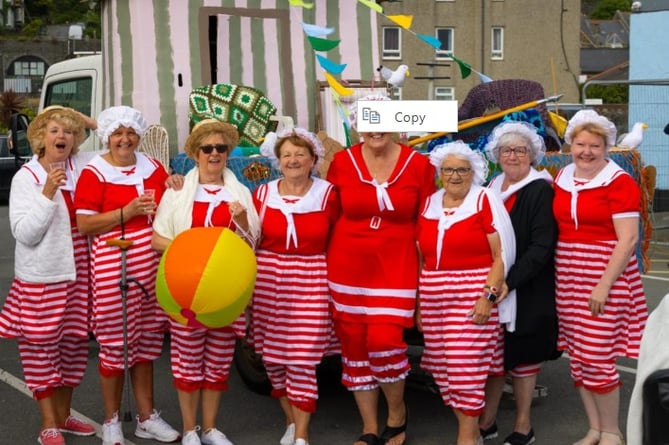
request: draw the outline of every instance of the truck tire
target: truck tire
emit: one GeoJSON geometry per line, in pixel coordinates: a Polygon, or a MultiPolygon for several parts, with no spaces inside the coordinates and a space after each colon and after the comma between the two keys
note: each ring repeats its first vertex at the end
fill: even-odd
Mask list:
{"type": "Polygon", "coordinates": [[[240,377],[246,386],[254,392],[263,395],[269,395],[271,391],[271,384],[267,375],[260,355],[256,354],[252,347],[248,343],[245,339],[238,338],[236,342],[234,357],[235,367],[240,377]]]}

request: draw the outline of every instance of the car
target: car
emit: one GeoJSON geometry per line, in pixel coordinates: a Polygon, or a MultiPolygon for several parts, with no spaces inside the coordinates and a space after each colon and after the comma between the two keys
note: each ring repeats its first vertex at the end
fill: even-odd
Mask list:
{"type": "Polygon", "coordinates": [[[26,135],[28,120],[25,115],[15,114],[11,116],[10,127],[12,131],[5,135],[0,135],[0,202],[6,202],[9,197],[9,193],[13,176],[24,163],[31,159],[32,153],[29,146],[26,135]],[[19,150],[14,150],[12,146],[16,146],[19,150]]]}

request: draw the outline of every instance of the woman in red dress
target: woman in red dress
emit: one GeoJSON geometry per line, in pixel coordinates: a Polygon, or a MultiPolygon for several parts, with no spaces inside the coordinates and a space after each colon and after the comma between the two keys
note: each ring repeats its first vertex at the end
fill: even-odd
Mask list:
{"type": "Polygon", "coordinates": [[[255,204],[262,222],[261,240],[257,249],[258,271],[252,306],[252,342],[257,352],[261,354],[273,388],[272,395],[278,399],[285,414],[287,429],[280,441],[281,445],[309,445],[308,427],[311,415],[315,412],[318,395],[316,368],[329,348],[332,336],[332,319],[329,303],[325,252],[331,228],[338,215],[338,198],[331,183],[313,176],[324,157],[324,148],[314,134],[299,128],[293,128],[268,137],[262,148],[262,153],[272,159],[284,176],[259,187],[254,194],[255,204]]]}
{"type": "Polygon", "coordinates": [[[341,343],[343,370],[342,382],[354,395],[363,423],[363,431],[355,445],[375,444],[379,440],[378,402],[381,391],[389,407],[385,430],[381,434],[381,444],[402,445],[406,440],[407,412],[404,397],[405,379],[410,368],[406,354],[407,346],[403,338],[404,329],[413,326],[418,278],[418,258],[415,235],[415,227],[420,205],[435,189],[435,172],[426,157],[407,146],[396,143],[392,133],[363,133],[363,142],[335,154],[326,178],[337,187],[341,200],[341,215],[335,225],[328,250],[328,281],[333,302],[335,331],[341,343]]]}
{"type": "Polygon", "coordinates": [[[580,393],[589,423],[589,431],[576,445],[619,445],[624,442],[618,423],[620,378],[615,366],[617,357],[638,358],[640,342],[647,317],[647,308],[635,251],[639,236],[640,190],[633,178],[607,156],[609,148],[615,144],[616,128],[611,121],[592,110],[581,110],[569,120],[564,139],[571,144],[572,163],[563,168],[556,177],[553,208],[559,231],[556,255],[556,297],[559,329],[558,348],[569,353],[571,375],[580,393]]]}
{"type": "Polygon", "coordinates": [[[122,304],[123,296],[119,283],[121,276],[121,248],[107,245],[107,241],[122,238],[133,242],[127,250],[127,276],[133,278],[138,284],[130,283],[126,295],[128,365],[138,412],[135,436],[172,443],[180,434],[164,422],[154,408],[153,391],[153,362],[160,356],[167,325],[167,316],[158,304],[155,295],[155,281],[159,255],[151,248],[152,220],[155,209],[165,189],[167,173],[160,162],[137,151],[140,139],[148,125],[139,111],[126,106],[106,108],[98,117],[97,134],[109,151],[94,158],[82,172],[75,193],[77,224],[82,233],[92,236],[91,249],[91,272],[93,307],[93,331],[100,346],[99,370],[105,417],[103,428],[103,445],[113,445],[123,442],[123,432],[118,418],[124,382],[124,345],[122,304]]]}

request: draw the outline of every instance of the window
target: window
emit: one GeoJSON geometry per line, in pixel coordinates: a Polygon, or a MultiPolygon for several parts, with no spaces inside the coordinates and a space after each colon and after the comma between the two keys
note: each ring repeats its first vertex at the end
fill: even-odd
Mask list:
{"type": "Polygon", "coordinates": [[[455,91],[454,87],[434,87],[434,94],[435,100],[455,100],[455,91]]]}
{"type": "Polygon", "coordinates": [[[12,65],[10,71],[10,75],[19,76],[44,76],[45,70],[45,63],[41,59],[31,56],[24,56],[15,60],[12,65]],[[12,69],[14,73],[11,73],[12,69]]]}
{"type": "Polygon", "coordinates": [[[401,40],[400,27],[383,27],[383,59],[389,60],[390,59],[401,59],[401,40]]]}
{"type": "Polygon", "coordinates": [[[453,55],[454,30],[453,28],[436,28],[436,36],[441,44],[440,48],[436,52],[436,59],[445,59],[449,58],[453,55]]]}
{"type": "Polygon", "coordinates": [[[492,27],[491,32],[491,59],[496,60],[503,60],[504,38],[504,28],[500,27],[492,27]]]}

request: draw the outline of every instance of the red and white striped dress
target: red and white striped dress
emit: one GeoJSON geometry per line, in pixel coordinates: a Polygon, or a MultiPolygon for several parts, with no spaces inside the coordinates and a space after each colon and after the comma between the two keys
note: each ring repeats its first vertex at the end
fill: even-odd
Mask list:
{"type": "MultiPolygon", "coordinates": [[[[101,366],[111,370],[123,369],[123,356],[119,352],[123,346],[122,293],[119,285],[121,277],[121,248],[106,246],[106,240],[122,238],[133,241],[126,254],[126,275],[136,281],[130,282],[126,297],[127,326],[129,349],[129,367],[139,362],[155,360],[161,353],[163,335],[167,327],[167,316],[157,302],[155,294],[155,281],[159,257],[151,246],[152,230],[150,217],[139,215],[125,222],[123,234],[120,225],[105,233],[95,236],[92,241],[91,254],[91,274],[93,302],[93,331],[101,348],[100,352],[101,366]]],[[[86,214],[102,213],[119,209],[141,194],[145,188],[156,189],[155,200],[159,202],[165,188],[167,173],[158,162],[137,152],[137,165],[122,168],[114,167],[98,156],[82,171],[75,193],[75,206],[77,213],[86,214]]]]}
{"type": "MultiPolygon", "coordinates": [[[[190,391],[204,388],[221,391],[226,390],[237,336],[245,334],[246,323],[244,313],[232,325],[220,328],[189,327],[170,319],[171,345],[171,368],[175,385],[179,390],[190,391]]],[[[194,198],[191,227],[227,227],[234,231],[236,226],[230,216],[229,203],[235,200],[223,186],[207,185],[199,185],[194,198]]]]}
{"type": "Polygon", "coordinates": [[[591,293],[603,274],[617,241],[613,220],[620,217],[638,217],[640,212],[640,190],[633,178],[609,159],[607,167],[588,183],[581,184],[574,181],[574,168],[572,164],[562,169],[556,178],[555,197],[553,207],[559,230],[558,242],[555,259],[556,263],[556,295],[559,329],[558,348],[568,351],[571,361],[599,366],[604,365],[612,366],[618,356],[637,358],[641,339],[648,313],[636,256],[632,254],[626,267],[614,283],[605,304],[605,314],[592,316],[588,303],[591,293]]]}
{"type": "Polygon", "coordinates": [[[262,237],[256,252],[258,269],[252,303],[252,343],[265,362],[286,365],[317,365],[331,346],[333,335],[325,253],[330,230],[338,214],[338,204],[336,192],[330,183],[321,179],[313,178],[313,184],[305,197],[279,196],[278,187],[280,179],[261,186],[255,192],[254,201],[262,221],[262,237]]]}
{"type": "Polygon", "coordinates": [[[491,250],[487,235],[496,231],[490,202],[482,189],[472,190],[459,209],[444,214],[455,219],[449,223],[440,216],[447,210],[442,208],[443,190],[438,191],[427,200],[425,208],[418,220],[418,243],[424,261],[419,280],[419,304],[425,344],[421,366],[431,374],[439,388],[444,403],[471,415],[479,415],[484,406],[485,394],[485,383],[489,374],[503,374],[503,351],[498,348],[500,332],[498,307],[494,305],[487,323],[481,325],[475,324],[468,315],[480,297],[493,261],[491,250]],[[443,237],[440,241],[440,218],[449,224],[443,229],[443,237]]]}
{"type": "Polygon", "coordinates": [[[71,191],[61,190],[70,215],[71,232],[76,272],[76,281],[64,281],[52,283],[27,282],[15,277],[13,281],[0,316],[0,337],[19,339],[19,349],[26,384],[31,391],[36,392],[64,386],[75,387],[79,385],[86,369],[88,354],[88,339],[90,314],[89,305],[89,261],[88,238],[77,231],[71,191]]]}

